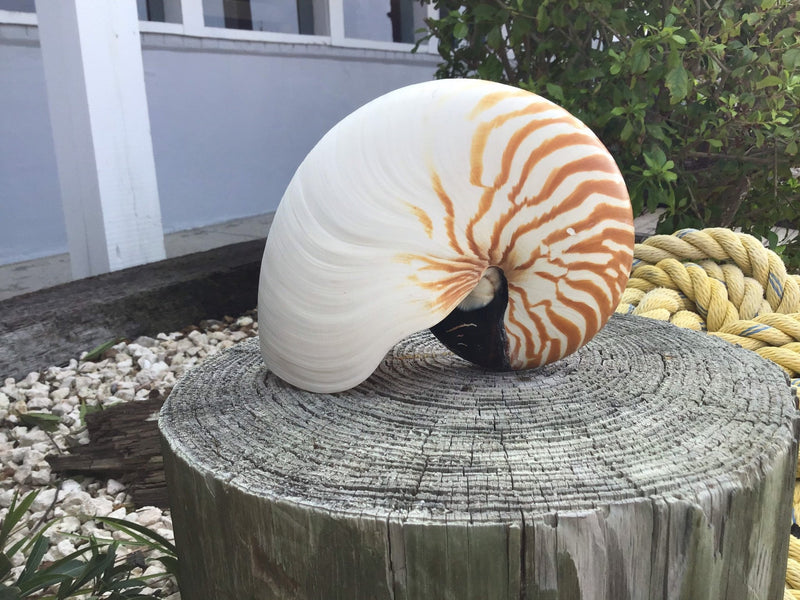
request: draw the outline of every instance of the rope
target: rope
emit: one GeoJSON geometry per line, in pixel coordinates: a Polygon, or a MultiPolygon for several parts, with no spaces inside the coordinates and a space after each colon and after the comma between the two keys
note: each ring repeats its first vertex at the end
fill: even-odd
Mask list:
{"type": "MultiPolygon", "coordinates": [[[[709,228],[704,230],[684,229],[670,235],[656,235],[635,246],[630,278],[617,309],[617,313],[632,314],[669,322],[681,327],[705,332],[755,352],[778,365],[785,371],[800,403],[800,276],[787,273],[784,263],[776,253],[766,248],[755,237],[723,228],[709,228]]],[[[800,600],[800,539],[790,536],[784,600],[800,600]]],[[[794,499],[794,513],[800,516],[800,464],[794,499]]]]}

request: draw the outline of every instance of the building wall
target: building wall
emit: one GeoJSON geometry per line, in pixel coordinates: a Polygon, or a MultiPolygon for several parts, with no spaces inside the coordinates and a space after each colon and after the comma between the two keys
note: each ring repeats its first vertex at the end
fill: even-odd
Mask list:
{"type": "Polygon", "coordinates": [[[35,28],[18,26],[0,25],[0,264],[65,252],[67,244],[50,124],[43,68],[35,28]]]}
{"type": "MultiPolygon", "coordinates": [[[[170,232],[273,211],[296,167],[318,139],[337,121],[363,103],[394,88],[433,78],[436,56],[402,51],[336,47],[319,44],[301,44],[206,38],[149,32],[142,34],[144,68],[164,230],[170,232]]],[[[62,252],[67,248],[51,134],[43,70],[35,25],[0,24],[0,255],[0,265],[62,252]]]]}

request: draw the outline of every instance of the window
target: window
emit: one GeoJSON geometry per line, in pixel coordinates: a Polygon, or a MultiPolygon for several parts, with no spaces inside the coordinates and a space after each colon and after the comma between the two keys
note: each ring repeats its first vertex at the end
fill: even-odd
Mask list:
{"type": "Polygon", "coordinates": [[[35,13],[35,0],[0,0],[0,10],[35,13]]]}
{"type": "Polygon", "coordinates": [[[160,22],[179,23],[182,21],[181,17],[180,0],[137,0],[137,4],[138,16],[140,21],[151,21],[160,22]]]}
{"type": "Polygon", "coordinates": [[[328,34],[327,0],[203,0],[203,7],[206,26],[212,27],[313,35],[324,35],[328,34]]]}
{"type": "Polygon", "coordinates": [[[424,20],[427,15],[427,7],[414,0],[344,0],[344,14],[345,36],[349,38],[394,42],[414,43],[416,39],[415,30],[425,27],[424,20]]]}

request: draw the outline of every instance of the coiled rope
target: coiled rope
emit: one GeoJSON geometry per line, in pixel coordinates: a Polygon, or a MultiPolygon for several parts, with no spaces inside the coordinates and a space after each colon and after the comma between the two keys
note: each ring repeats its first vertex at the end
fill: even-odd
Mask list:
{"type": "MultiPolygon", "coordinates": [[[[679,326],[705,332],[753,351],[779,365],[788,375],[800,402],[800,276],[787,273],[784,263],[776,253],[766,248],[755,237],[723,228],[683,229],[671,235],[656,235],[635,246],[631,276],[616,312],[667,321],[679,326]]],[[[800,600],[800,539],[790,536],[784,600],[800,600]]],[[[800,467],[794,497],[794,515],[800,515],[800,467]]]]}

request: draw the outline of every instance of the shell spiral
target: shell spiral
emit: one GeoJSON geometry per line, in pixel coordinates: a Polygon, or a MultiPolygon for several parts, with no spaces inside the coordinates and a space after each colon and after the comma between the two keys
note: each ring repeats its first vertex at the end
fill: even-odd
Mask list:
{"type": "Polygon", "coordinates": [[[507,281],[508,301],[503,318],[508,363],[513,370],[541,366],[573,352],[593,337],[607,322],[624,290],[632,259],[634,225],[626,186],[612,157],[590,129],[562,108],[534,94],[500,84],[475,80],[439,80],[401,88],[364,105],[332,128],[311,151],[295,173],[276,212],[263,257],[259,287],[259,325],[262,354],[269,368],[285,381],[310,391],[335,393],[365,381],[392,346],[406,336],[438,324],[468,296],[489,267],[500,267],[507,281]]]}

